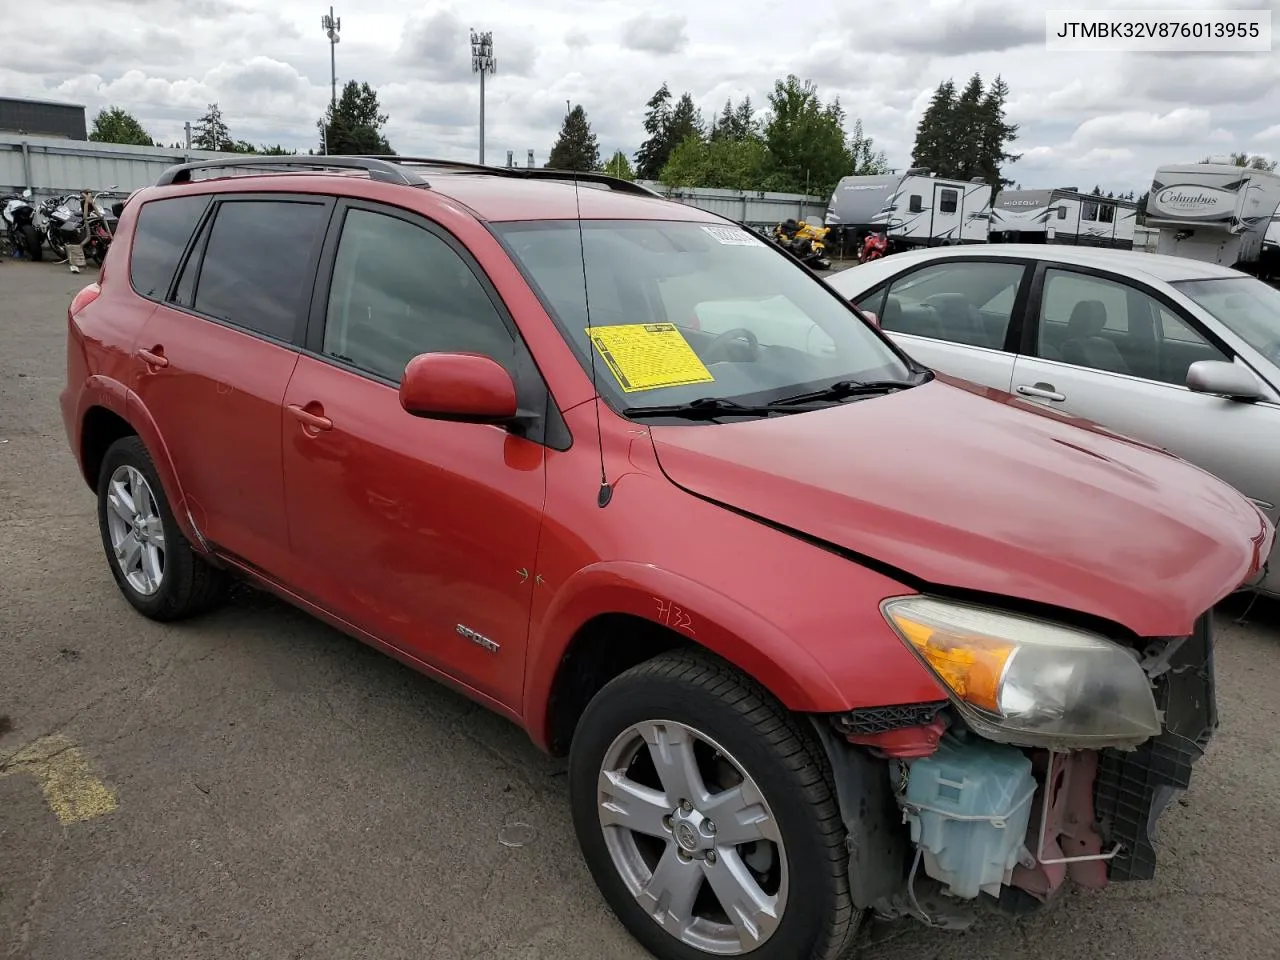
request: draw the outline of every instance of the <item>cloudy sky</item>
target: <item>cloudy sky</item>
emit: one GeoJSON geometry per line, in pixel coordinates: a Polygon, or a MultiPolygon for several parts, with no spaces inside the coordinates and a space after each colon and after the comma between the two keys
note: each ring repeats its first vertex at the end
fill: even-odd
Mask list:
{"type": "MultiPolygon", "coordinates": [[[[1145,190],[1155,166],[1238,149],[1280,157],[1280,53],[1158,54],[1045,52],[1045,9],[1114,9],[1122,4],[1063,0],[912,0],[885,4],[848,0],[704,0],[703,5],[667,0],[641,5],[631,0],[363,0],[338,3],[343,28],[336,55],[339,83],[352,78],[373,84],[390,119],[385,132],[397,152],[470,160],[477,155],[479,93],[470,68],[468,28],[493,31],[499,73],[487,83],[487,159],[501,164],[509,148],[522,163],[529,147],[543,164],[569,101],[584,104],[605,156],[619,147],[631,155],[641,142],[644,102],[665,79],[677,93],[687,89],[707,113],[748,94],[760,105],[775,78],[792,72],[816,82],[825,99],[837,95],[897,167],[907,166],[918,119],[938,81],[1001,73],[1012,88],[1008,115],[1023,126],[1014,150],[1024,155],[1009,173],[1025,187],[1066,186],[1145,190]]],[[[15,37],[0,61],[0,93],[85,103],[91,113],[111,103],[134,112],[153,136],[173,143],[213,100],[220,103],[233,137],[303,148],[315,145],[315,122],[329,98],[329,48],[319,22],[328,5],[271,0],[96,0],[70,17],[64,4],[22,3],[7,15],[15,37]]],[[[1280,0],[1125,0],[1124,7],[1280,9],[1280,0]]]]}

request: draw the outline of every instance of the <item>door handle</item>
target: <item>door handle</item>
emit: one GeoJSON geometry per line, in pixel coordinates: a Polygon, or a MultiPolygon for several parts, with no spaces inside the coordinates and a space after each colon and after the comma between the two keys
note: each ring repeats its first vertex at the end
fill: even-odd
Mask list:
{"type": "Polygon", "coordinates": [[[161,347],[157,346],[153,350],[145,349],[138,349],[137,356],[145,362],[150,368],[163,368],[169,365],[168,359],[163,355],[163,351],[161,347]]]}
{"type": "Polygon", "coordinates": [[[331,429],[333,425],[332,421],[328,418],[312,412],[297,404],[288,404],[287,408],[291,414],[305,426],[318,431],[326,431],[331,429]]]}
{"type": "Polygon", "coordinates": [[[1021,395],[1058,402],[1065,401],[1066,396],[1054,390],[1052,384],[1038,384],[1034,386],[1020,385],[1016,386],[1016,392],[1021,395]]]}

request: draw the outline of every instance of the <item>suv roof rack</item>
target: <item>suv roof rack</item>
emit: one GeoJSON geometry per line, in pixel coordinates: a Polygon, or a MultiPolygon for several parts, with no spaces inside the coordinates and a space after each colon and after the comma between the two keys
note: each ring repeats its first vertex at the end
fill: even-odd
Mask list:
{"type": "Polygon", "coordinates": [[[340,155],[308,156],[254,156],[190,162],[174,165],[165,170],[157,181],[156,187],[191,182],[191,174],[194,170],[245,167],[279,167],[307,168],[316,170],[331,169],[361,169],[369,174],[370,179],[406,186],[427,186],[427,182],[412,171],[399,167],[390,158],[340,155]]]}
{"type": "Polygon", "coordinates": [[[369,155],[358,158],[365,160],[383,160],[412,167],[419,166],[519,179],[568,181],[594,184],[607,187],[613,191],[663,199],[661,194],[640,184],[596,171],[583,172],[550,168],[502,167],[463,161],[457,161],[426,157],[402,156],[377,156],[369,155]]]}

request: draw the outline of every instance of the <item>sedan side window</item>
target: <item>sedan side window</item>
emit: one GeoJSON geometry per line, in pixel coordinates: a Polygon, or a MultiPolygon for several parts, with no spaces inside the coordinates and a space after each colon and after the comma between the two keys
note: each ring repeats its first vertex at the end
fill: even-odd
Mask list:
{"type": "Polygon", "coordinates": [[[466,352],[486,355],[513,371],[516,343],[490,298],[469,266],[443,239],[421,227],[394,216],[358,209],[348,211],[338,248],[330,291],[323,345],[324,354],[398,384],[410,359],[424,352],[466,352]]]}
{"type": "Polygon", "coordinates": [[[966,345],[1003,349],[1016,297],[1025,269],[1020,263],[974,261],[942,263],[923,268],[898,279],[890,287],[883,307],[882,326],[886,331],[917,335],[966,345]]]}
{"type": "Polygon", "coordinates": [[[1107,372],[1125,374],[1176,385],[1185,385],[1189,364],[1201,360],[1231,360],[1187,322],[1147,293],[1129,284],[1067,270],[1047,269],[1038,325],[1037,356],[1107,372]]]}

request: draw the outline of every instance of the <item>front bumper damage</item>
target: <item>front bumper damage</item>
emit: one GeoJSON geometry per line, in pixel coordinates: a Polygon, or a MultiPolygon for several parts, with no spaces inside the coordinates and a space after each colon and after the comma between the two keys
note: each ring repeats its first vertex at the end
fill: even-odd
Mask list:
{"type": "Polygon", "coordinates": [[[848,834],[851,891],[856,904],[886,917],[912,916],[939,927],[965,927],[990,907],[1017,914],[1034,910],[1053,900],[1068,881],[1097,890],[1112,881],[1149,880],[1156,871],[1156,823],[1174,798],[1189,786],[1191,771],[1218,726],[1213,656],[1213,611],[1203,614],[1190,635],[1150,641],[1139,653],[1162,714],[1163,733],[1133,750],[1029,750],[994,744],[967,732],[946,701],[869,709],[814,721],[829,755],[848,834]]]}

